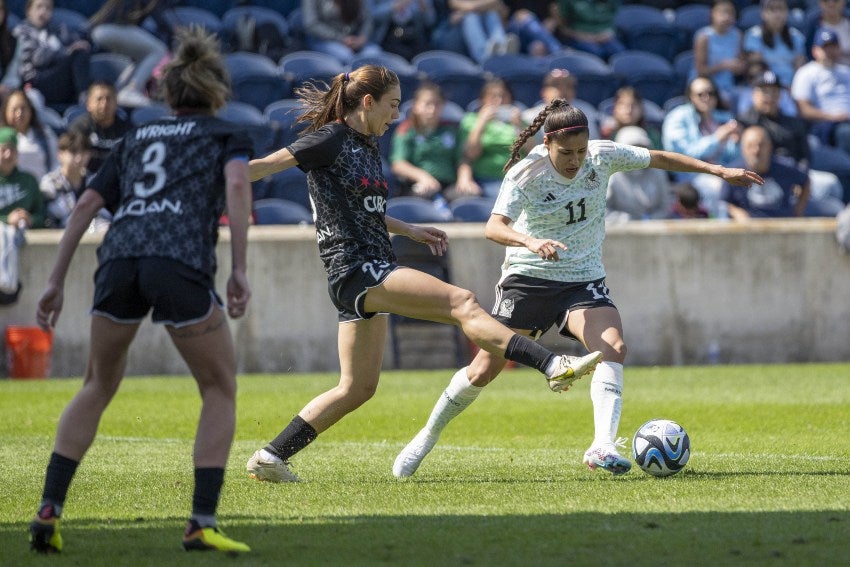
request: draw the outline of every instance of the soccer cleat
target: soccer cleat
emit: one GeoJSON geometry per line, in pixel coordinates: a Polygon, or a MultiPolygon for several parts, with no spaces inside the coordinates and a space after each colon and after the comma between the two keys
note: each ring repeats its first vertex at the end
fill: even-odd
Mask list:
{"type": "Polygon", "coordinates": [[[396,478],[401,479],[412,476],[417,470],[421,463],[437,442],[438,437],[430,436],[424,428],[415,436],[399,454],[395,460],[393,466],[393,474],[396,478]]]}
{"type": "Polygon", "coordinates": [[[29,525],[30,539],[30,547],[32,551],[45,554],[59,553],[62,549],[63,543],[59,530],[59,517],[55,515],[53,506],[49,505],[44,505],[29,525]]]}
{"type": "Polygon", "coordinates": [[[187,527],[182,540],[182,546],[187,551],[219,551],[231,554],[250,552],[250,547],[244,543],[233,540],[225,536],[223,532],[216,527],[207,527],[203,528],[194,520],[189,520],[187,527]]]}
{"type": "MultiPolygon", "coordinates": [[[[597,446],[591,446],[585,453],[583,459],[583,463],[587,465],[590,470],[601,468],[611,473],[615,476],[623,475],[631,469],[631,462],[627,459],[621,456],[617,451],[615,444],[609,443],[597,446]]],[[[618,439],[617,445],[624,446],[625,439],[618,439]]]]}
{"type": "Polygon", "coordinates": [[[299,477],[290,471],[287,462],[278,458],[270,459],[265,459],[261,454],[261,450],[257,450],[252,456],[247,463],[246,467],[250,477],[259,481],[265,481],[278,483],[289,482],[300,482],[299,477]]]}
{"type": "Polygon", "coordinates": [[[562,355],[560,356],[558,368],[553,377],[547,379],[550,389],[554,392],[561,392],[569,389],[572,384],[579,379],[593,372],[595,368],[602,358],[602,352],[596,351],[582,357],[562,355]]]}

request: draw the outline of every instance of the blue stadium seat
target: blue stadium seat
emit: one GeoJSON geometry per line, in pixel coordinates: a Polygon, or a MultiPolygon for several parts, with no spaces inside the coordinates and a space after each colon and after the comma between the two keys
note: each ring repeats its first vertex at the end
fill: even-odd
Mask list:
{"type": "Polygon", "coordinates": [[[429,200],[418,197],[410,196],[392,197],[387,201],[386,214],[394,218],[408,222],[418,223],[439,222],[450,222],[452,219],[450,214],[440,210],[429,200]]]}
{"type": "Polygon", "coordinates": [[[292,167],[266,178],[262,192],[263,198],[274,198],[285,199],[299,204],[308,210],[312,209],[308,191],[306,174],[297,167],[292,167]]]}
{"type": "Polygon", "coordinates": [[[737,22],[737,27],[744,31],[752,27],[761,23],[761,6],[758,4],[754,4],[745,7],[739,11],[737,22]]]}
{"type": "Polygon", "coordinates": [[[181,0],[181,4],[185,6],[204,9],[214,14],[219,18],[222,18],[225,13],[236,5],[241,0],[181,0]]]}
{"type": "Polygon", "coordinates": [[[394,71],[399,78],[402,96],[402,100],[406,100],[412,97],[420,82],[419,74],[416,68],[400,55],[388,52],[384,52],[380,54],[371,56],[356,55],[350,62],[349,69],[352,70],[364,65],[369,64],[380,65],[394,71]]]}
{"type": "Polygon", "coordinates": [[[65,26],[70,30],[78,34],[85,35],[88,29],[88,19],[86,16],[75,9],[69,8],[55,7],[51,21],[55,26],[65,26]]]}
{"type": "Polygon", "coordinates": [[[225,63],[230,75],[234,100],[250,104],[260,110],[264,110],[269,103],[291,96],[291,85],[274,62],[263,55],[249,52],[237,52],[224,55],[225,63]]]}
{"type": "Polygon", "coordinates": [[[642,97],[661,105],[672,96],[678,93],[676,89],[678,83],[673,67],[667,60],[657,54],[640,51],[629,50],[613,55],[610,59],[611,68],[624,84],[631,85],[640,93],[642,97]]]}
{"type": "Polygon", "coordinates": [[[291,82],[294,90],[306,82],[324,82],[329,84],[335,76],[346,71],[341,63],[332,56],[318,52],[305,50],[290,53],[281,58],[279,62],[279,68],[291,82]]]}
{"type": "Polygon", "coordinates": [[[107,52],[101,52],[91,54],[89,68],[92,81],[101,81],[113,85],[119,90],[127,81],[134,65],[132,60],[128,56],[117,53],[107,52]]]}
{"type": "Polygon", "coordinates": [[[415,56],[412,61],[417,70],[431,81],[440,86],[446,99],[453,101],[465,108],[468,104],[479,97],[481,89],[486,81],[483,69],[469,57],[455,52],[442,50],[429,50],[415,56]]]}
{"type": "Polygon", "coordinates": [[[257,225],[293,225],[291,224],[304,225],[313,224],[313,217],[311,212],[300,204],[283,199],[270,198],[256,200],[253,204],[254,220],[257,225]]]}
{"type": "Polygon", "coordinates": [[[623,42],[629,49],[647,51],[671,60],[679,50],[680,41],[679,31],[675,24],[665,16],[664,12],[657,8],[639,4],[625,4],[618,9],[614,21],[614,26],[623,42]]]}
{"type": "Polygon", "coordinates": [[[278,131],[277,146],[282,147],[287,146],[296,140],[300,131],[307,125],[303,124],[296,124],[297,117],[304,111],[300,100],[292,98],[287,98],[270,103],[264,110],[264,115],[269,122],[277,125],[278,131]]]}
{"type": "Polygon", "coordinates": [[[257,125],[268,124],[262,112],[254,106],[250,104],[238,101],[228,101],[226,105],[220,110],[218,114],[220,118],[243,125],[257,125]]]}
{"type": "Polygon", "coordinates": [[[677,55],[673,62],[673,67],[676,74],[677,82],[677,86],[680,92],[684,92],[690,80],[692,73],[695,75],[695,65],[694,60],[695,58],[693,50],[688,50],[677,55]]]}
{"type": "Polygon", "coordinates": [[[169,115],[171,112],[170,108],[166,105],[162,103],[154,103],[148,106],[136,108],[131,112],[130,116],[132,124],[137,126],[163,117],[169,115]]]}
{"type": "Polygon", "coordinates": [[[575,76],[577,81],[577,98],[586,101],[592,105],[597,105],[602,101],[614,95],[620,84],[619,78],[615,76],[611,68],[604,60],[590,53],[574,50],[566,50],[550,56],[545,60],[549,71],[560,69],[569,71],[571,75],[575,76]]]}
{"type": "Polygon", "coordinates": [[[507,54],[490,57],[482,63],[483,70],[503,79],[509,85],[515,101],[521,102],[527,107],[533,107],[540,99],[540,93],[543,80],[548,71],[544,59],[521,54],[507,54]]]}
{"type": "MultiPolygon", "coordinates": [[[[102,0],[57,0],[54,4],[54,8],[70,9],[81,14],[87,19],[100,9],[104,3],[102,0]]],[[[6,2],[7,7],[13,4],[9,2],[6,2]]],[[[22,1],[20,3],[22,6],[26,3],[22,1]]]]}
{"type": "Polygon", "coordinates": [[[193,6],[176,6],[165,12],[167,18],[172,25],[180,27],[187,27],[191,25],[196,25],[202,27],[208,32],[218,34],[222,28],[222,23],[219,17],[212,12],[206,9],[193,6]]]}
{"type": "Polygon", "coordinates": [[[455,221],[460,222],[485,222],[490,218],[492,209],[495,203],[495,199],[486,197],[474,196],[460,197],[449,203],[450,210],[455,221]]]}
{"type": "Polygon", "coordinates": [[[685,50],[692,49],[693,45],[693,39],[695,32],[706,26],[710,25],[710,18],[711,6],[704,4],[686,4],[676,8],[674,14],[674,23],[679,31],[680,50],[685,50]]]}
{"type": "Polygon", "coordinates": [[[284,15],[277,11],[267,7],[251,5],[240,5],[229,9],[221,15],[222,29],[220,33],[224,42],[229,45],[234,46],[232,49],[237,50],[236,30],[241,20],[247,17],[253,19],[256,25],[265,24],[273,24],[277,29],[279,34],[284,38],[290,37],[289,25],[284,15]]]}

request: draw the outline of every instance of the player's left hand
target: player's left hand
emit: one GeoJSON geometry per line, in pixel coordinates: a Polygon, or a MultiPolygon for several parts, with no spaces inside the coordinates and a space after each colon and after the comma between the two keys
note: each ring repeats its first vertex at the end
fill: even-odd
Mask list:
{"type": "Polygon", "coordinates": [[[429,246],[431,253],[438,256],[442,256],[446,252],[448,244],[448,235],[443,231],[434,227],[411,226],[411,227],[408,237],[415,241],[423,243],[429,246]]]}
{"type": "Polygon", "coordinates": [[[765,184],[763,178],[758,174],[752,171],[740,168],[724,168],[722,175],[723,179],[732,185],[749,187],[754,183],[761,185],[765,184]]]}
{"type": "Polygon", "coordinates": [[[234,270],[229,277],[227,284],[227,305],[228,315],[232,318],[236,319],[244,315],[251,295],[250,287],[246,276],[244,272],[238,270],[234,270]]]}

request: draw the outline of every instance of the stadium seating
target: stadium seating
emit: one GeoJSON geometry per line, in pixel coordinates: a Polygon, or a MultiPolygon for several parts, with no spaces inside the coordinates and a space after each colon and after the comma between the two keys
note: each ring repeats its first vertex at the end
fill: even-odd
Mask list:
{"type": "Polygon", "coordinates": [[[694,69],[694,52],[691,50],[687,50],[677,55],[673,62],[673,67],[676,75],[678,92],[681,93],[685,92],[688,83],[692,72],[694,69]]]}
{"type": "Polygon", "coordinates": [[[330,83],[335,76],[346,71],[341,63],[333,57],[323,53],[311,51],[298,51],[287,54],[279,60],[279,68],[291,82],[293,90],[307,82],[330,83]]]}
{"type": "Polygon", "coordinates": [[[89,67],[92,81],[100,81],[114,85],[118,91],[128,80],[134,66],[133,61],[128,56],[117,53],[107,52],[101,52],[91,55],[89,67]]]}
{"type": "Polygon", "coordinates": [[[62,115],[63,125],[65,129],[77,118],[87,112],[86,105],[84,104],[75,104],[67,107],[64,111],[62,115]]]}
{"type": "Polygon", "coordinates": [[[548,56],[547,63],[548,70],[561,69],[568,71],[577,78],[577,98],[586,101],[595,106],[604,100],[614,95],[620,84],[620,80],[614,74],[611,68],[599,57],[589,53],[572,50],[567,50],[548,56]]]}
{"type": "Polygon", "coordinates": [[[148,106],[136,108],[131,112],[130,118],[133,125],[138,125],[158,119],[168,115],[171,113],[170,108],[166,105],[162,103],[155,103],[148,106]]]}
{"type": "Polygon", "coordinates": [[[370,64],[383,66],[395,72],[399,78],[402,96],[401,100],[406,100],[412,97],[414,92],[419,85],[420,79],[417,69],[402,56],[388,52],[384,52],[378,55],[368,56],[358,55],[353,58],[349,65],[349,69],[355,69],[363,65],[370,64]]]}
{"type": "MultiPolygon", "coordinates": [[[[104,3],[103,0],[57,0],[54,4],[54,10],[58,8],[73,10],[88,18],[101,8],[104,3]]],[[[26,1],[21,1],[19,2],[6,2],[7,8],[12,10],[13,4],[20,4],[21,8],[21,13],[23,16],[23,7],[26,1]]]]}
{"type": "Polygon", "coordinates": [[[285,199],[289,201],[298,203],[308,210],[312,209],[307,186],[306,174],[297,167],[293,167],[277,173],[264,179],[264,184],[260,189],[258,186],[258,192],[264,198],[274,198],[285,199]]]}
{"type": "Polygon", "coordinates": [[[611,67],[615,75],[619,77],[623,83],[633,86],[643,97],[660,105],[672,96],[678,93],[676,89],[678,83],[673,67],[670,62],[657,54],[641,51],[628,50],[614,55],[610,58],[611,67]]]}
{"type": "Polygon", "coordinates": [[[751,27],[761,24],[761,6],[758,4],[752,4],[741,9],[738,15],[737,24],[738,28],[745,31],[751,27]]]}
{"type": "Polygon", "coordinates": [[[300,124],[296,124],[296,120],[303,110],[302,104],[300,100],[292,98],[286,98],[270,103],[264,110],[264,116],[269,122],[277,124],[279,129],[277,143],[278,147],[284,147],[290,144],[296,140],[300,131],[306,125],[300,124]]]}
{"type": "Polygon", "coordinates": [[[477,196],[470,196],[466,197],[460,197],[449,203],[450,210],[455,221],[460,222],[485,222],[490,218],[495,199],[477,196]]]}
{"type": "Polygon", "coordinates": [[[669,60],[673,58],[679,50],[680,42],[679,30],[673,22],[667,19],[663,12],[657,8],[638,4],[624,4],[618,9],[614,20],[614,27],[628,49],[646,51],[656,54],[669,60]]]}
{"type": "Polygon", "coordinates": [[[440,86],[446,98],[455,102],[464,108],[472,101],[478,98],[486,79],[482,68],[469,57],[455,52],[442,50],[429,50],[415,56],[411,62],[418,71],[423,74],[430,80],[440,86]]]}
{"type": "Polygon", "coordinates": [[[222,22],[219,17],[207,9],[193,6],[176,6],[165,12],[165,16],[173,26],[186,27],[192,25],[200,26],[208,32],[218,34],[222,28],[222,22]]]}
{"type": "Polygon", "coordinates": [[[257,225],[270,225],[313,224],[313,217],[311,212],[300,204],[283,199],[273,198],[255,200],[253,204],[254,220],[257,225]]]}
{"type": "Polygon", "coordinates": [[[408,222],[417,223],[450,222],[452,219],[450,214],[435,207],[431,201],[423,198],[411,196],[392,197],[387,201],[386,214],[392,217],[408,222]]]}
{"type": "Polygon", "coordinates": [[[482,63],[483,70],[503,79],[509,85],[515,101],[521,102],[527,107],[534,106],[540,99],[540,93],[543,80],[548,71],[544,59],[520,54],[507,54],[490,57],[482,63]]]}
{"type": "Polygon", "coordinates": [[[212,13],[219,18],[223,18],[223,15],[229,10],[233,8],[236,4],[240,3],[240,0],[181,0],[181,5],[204,9],[212,13]]]}
{"type": "Polygon", "coordinates": [[[264,110],[270,103],[291,96],[291,84],[283,75],[278,66],[270,59],[260,54],[248,52],[236,52],[225,55],[225,61],[231,80],[234,99],[238,101],[248,103],[260,110],[264,110]]]}
{"type": "Polygon", "coordinates": [[[78,34],[86,35],[88,27],[88,20],[86,16],[75,9],[70,8],[56,7],[53,12],[51,23],[57,26],[66,26],[67,29],[78,34]]]}
{"type": "Polygon", "coordinates": [[[256,25],[267,24],[272,24],[277,27],[278,33],[284,38],[288,38],[290,35],[289,25],[285,17],[279,12],[270,8],[252,5],[240,5],[229,9],[221,15],[222,28],[220,34],[225,44],[232,46],[232,50],[238,50],[238,44],[236,33],[239,24],[243,18],[252,18],[256,25]]]}

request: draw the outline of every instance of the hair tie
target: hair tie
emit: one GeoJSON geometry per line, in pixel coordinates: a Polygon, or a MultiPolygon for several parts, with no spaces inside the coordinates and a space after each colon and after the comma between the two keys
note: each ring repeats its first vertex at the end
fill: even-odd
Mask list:
{"type": "Polygon", "coordinates": [[[559,129],[544,133],[544,136],[547,137],[562,132],[581,129],[589,129],[589,127],[585,125],[578,125],[576,126],[572,126],[559,129]]]}
{"type": "Polygon", "coordinates": [[[344,75],[344,82],[346,82],[350,80],[350,76],[348,72],[347,71],[344,75]]]}

